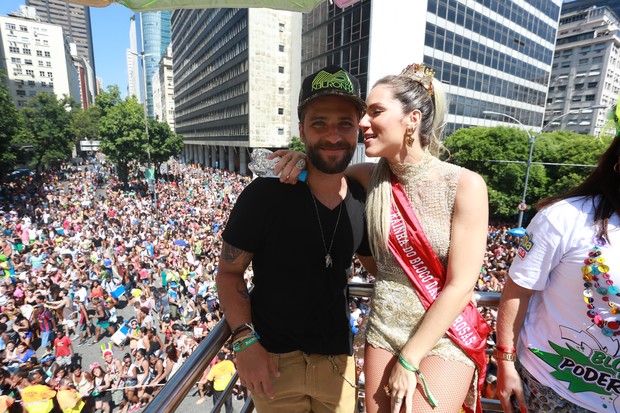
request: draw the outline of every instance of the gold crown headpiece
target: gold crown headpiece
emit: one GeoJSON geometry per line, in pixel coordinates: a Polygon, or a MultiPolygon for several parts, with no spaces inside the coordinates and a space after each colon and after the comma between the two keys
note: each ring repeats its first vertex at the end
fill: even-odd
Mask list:
{"type": "Polygon", "coordinates": [[[421,84],[432,97],[434,93],[432,83],[435,73],[430,67],[428,67],[423,63],[419,64],[413,64],[409,65],[402,71],[401,75],[406,76],[416,81],[421,84]]]}

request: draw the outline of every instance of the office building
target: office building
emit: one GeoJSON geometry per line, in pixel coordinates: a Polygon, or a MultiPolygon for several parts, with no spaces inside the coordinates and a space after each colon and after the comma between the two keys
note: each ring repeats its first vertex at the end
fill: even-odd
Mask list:
{"type": "Polygon", "coordinates": [[[153,92],[154,114],[155,118],[167,123],[173,131],[175,130],[174,111],[174,86],[172,66],[172,49],[169,45],[165,53],[160,62],[159,68],[152,78],[153,92]]]}
{"type": "Polygon", "coordinates": [[[620,88],[620,22],[617,15],[607,7],[593,6],[582,10],[562,12],[557,40],[545,117],[545,130],[568,130],[580,133],[597,135],[606,121],[607,109],[589,109],[594,106],[611,106],[616,102],[620,88]]]}
{"type": "Polygon", "coordinates": [[[570,13],[587,9],[594,6],[599,7],[606,7],[613,11],[616,15],[620,17],[620,1],[616,0],[564,0],[562,7],[562,14],[570,13]]]}
{"type": "Polygon", "coordinates": [[[150,118],[154,118],[154,105],[152,80],[153,76],[159,69],[159,63],[167,48],[171,41],[171,34],[170,11],[157,11],[155,12],[145,12],[136,14],[136,22],[137,26],[140,30],[140,63],[146,66],[139,72],[143,83],[144,80],[143,76],[146,76],[146,90],[143,95],[145,97],[147,105],[147,113],[150,118]]]}
{"type": "Polygon", "coordinates": [[[246,173],[250,149],[258,147],[277,148],[286,147],[292,136],[298,136],[296,107],[300,85],[301,13],[267,9],[240,9],[175,10],[172,14],[172,41],[175,97],[175,131],[185,138],[184,156],[186,160],[218,168],[246,173]]]}
{"type": "Polygon", "coordinates": [[[70,46],[61,26],[51,24],[39,21],[34,8],[26,6],[20,6],[20,12],[11,13],[7,16],[0,16],[0,67],[7,75],[7,83],[11,97],[18,108],[25,106],[27,100],[41,92],[54,93],[59,99],[65,95],[73,97],[76,101],[80,101],[79,76],[71,57],[70,46]]]}
{"type": "Polygon", "coordinates": [[[141,92],[142,89],[140,81],[140,70],[137,31],[136,28],[136,19],[134,14],[130,19],[130,32],[129,30],[130,47],[126,51],[126,57],[128,81],[127,92],[127,96],[135,96],[141,103],[143,94],[141,92]]]}
{"type": "Polygon", "coordinates": [[[364,0],[350,7],[339,9],[325,0],[310,13],[304,14],[302,74],[310,73],[313,69],[327,63],[340,64],[366,82],[365,92],[380,78],[389,74],[397,74],[410,63],[424,62],[436,71],[436,77],[445,84],[450,100],[447,133],[463,127],[481,125],[512,124],[508,118],[485,116],[484,111],[500,112],[514,117],[528,127],[541,129],[561,4],[561,0],[516,0],[507,2],[492,0],[396,0],[388,2],[364,0]]]}
{"type": "Polygon", "coordinates": [[[95,64],[89,7],[84,6],[67,2],[63,0],[26,0],[26,5],[30,6],[35,8],[40,19],[45,22],[52,24],[61,26],[70,44],[75,44],[75,48],[72,55],[78,57],[75,59],[77,71],[84,71],[84,77],[80,77],[80,81],[84,80],[80,85],[80,89],[85,92],[80,95],[85,99],[81,105],[86,108],[93,103],[97,91],[91,88],[96,83],[95,79],[96,77],[95,64]],[[91,68],[89,70],[81,70],[85,67],[91,68]]]}

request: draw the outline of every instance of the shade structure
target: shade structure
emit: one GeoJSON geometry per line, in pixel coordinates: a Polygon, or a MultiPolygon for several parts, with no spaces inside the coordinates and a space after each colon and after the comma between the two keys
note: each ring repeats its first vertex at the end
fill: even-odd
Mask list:
{"type": "Polygon", "coordinates": [[[151,11],[181,9],[222,8],[266,8],[302,12],[309,12],[321,2],[321,0],[214,0],[64,0],[71,3],[94,7],[104,7],[114,4],[120,4],[125,6],[134,11],[151,11]]]}

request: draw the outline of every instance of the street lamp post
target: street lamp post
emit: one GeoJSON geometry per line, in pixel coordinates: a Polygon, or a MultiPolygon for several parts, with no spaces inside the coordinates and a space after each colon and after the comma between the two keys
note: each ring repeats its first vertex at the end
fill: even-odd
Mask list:
{"type": "Polygon", "coordinates": [[[551,125],[556,121],[564,117],[581,111],[587,109],[602,109],[608,107],[604,105],[595,105],[593,106],[569,111],[550,120],[536,135],[532,135],[528,128],[524,124],[514,117],[504,113],[492,111],[483,111],[483,114],[497,115],[505,117],[514,121],[520,125],[528,135],[529,143],[529,153],[526,164],[526,171],[521,202],[519,206],[518,228],[522,228],[524,213],[527,208],[526,199],[528,184],[532,161],[534,145],[535,141],[549,125],[551,125]]]}

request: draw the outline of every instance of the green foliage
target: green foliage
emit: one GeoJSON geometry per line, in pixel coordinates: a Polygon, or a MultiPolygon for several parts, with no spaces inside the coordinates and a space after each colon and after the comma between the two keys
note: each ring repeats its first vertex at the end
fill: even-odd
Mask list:
{"type": "MultiPolygon", "coordinates": [[[[112,106],[100,107],[102,115],[99,122],[100,151],[107,155],[109,159],[117,165],[120,179],[126,184],[128,179],[129,161],[145,162],[147,141],[145,128],[143,106],[133,97],[124,100],[118,100],[116,104],[112,106]]],[[[97,105],[101,102],[106,106],[111,100],[111,94],[104,91],[102,101],[97,96],[97,105]]]]}
{"type": "Polygon", "coordinates": [[[82,140],[98,140],[99,134],[99,126],[98,124],[101,112],[95,107],[84,110],[78,110],[73,113],[73,127],[77,143],[82,140]]]}
{"type": "Polygon", "coordinates": [[[71,156],[75,134],[72,127],[72,112],[79,107],[73,99],[66,97],[59,99],[53,94],[45,93],[39,93],[28,101],[25,108],[20,112],[23,119],[24,133],[19,139],[24,143],[31,144],[33,148],[33,167],[38,171],[45,165],[53,165],[67,159],[71,156]]]}
{"type": "Polygon", "coordinates": [[[151,160],[157,165],[168,160],[172,156],[180,154],[183,148],[183,137],[174,133],[167,123],[154,120],[149,120],[149,136],[151,152],[151,160]]]}
{"type": "Polygon", "coordinates": [[[13,144],[17,136],[20,132],[21,124],[21,120],[13,102],[9,94],[8,89],[4,81],[5,75],[0,72],[0,181],[14,166],[17,159],[17,151],[13,144]]]}
{"type": "Polygon", "coordinates": [[[293,136],[289,144],[288,148],[291,150],[297,151],[305,153],[305,146],[303,142],[297,137],[293,136]]]}
{"type": "MultiPolygon", "coordinates": [[[[495,127],[473,127],[458,130],[446,139],[445,144],[451,155],[451,162],[479,173],[486,180],[489,190],[489,202],[491,215],[500,218],[515,218],[518,213],[517,206],[522,197],[530,144],[527,133],[521,128],[495,127]],[[515,161],[523,163],[500,162],[502,161],[515,161]]],[[[599,157],[609,145],[610,139],[602,141],[588,135],[581,135],[571,132],[559,132],[544,133],[535,139],[532,161],[548,163],[595,165],[599,157]]],[[[593,168],[562,165],[545,165],[531,164],[526,200],[527,205],[533,205],[543,198],[563,192],[582,182],[593,168]]]]}

